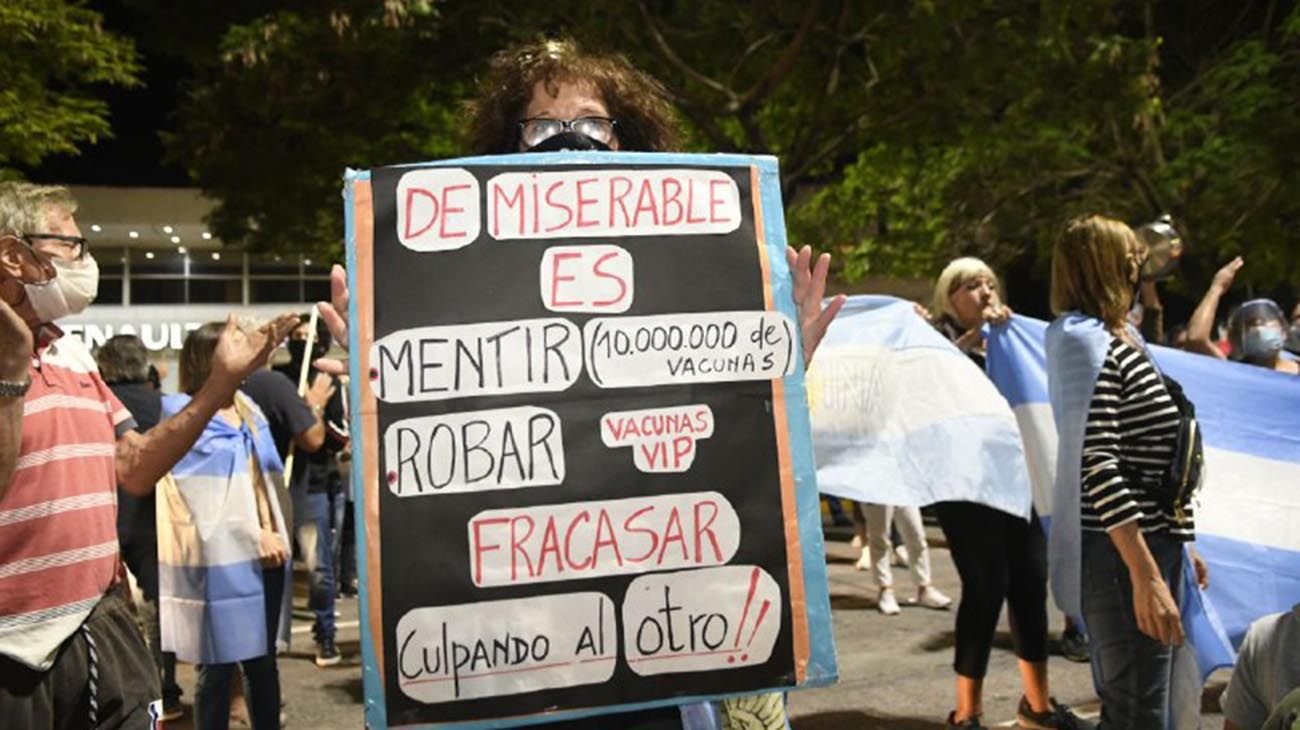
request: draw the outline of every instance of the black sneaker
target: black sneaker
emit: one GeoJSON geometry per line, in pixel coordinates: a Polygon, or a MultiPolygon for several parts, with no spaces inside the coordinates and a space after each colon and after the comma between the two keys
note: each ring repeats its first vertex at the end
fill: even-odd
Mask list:
{"type": "Polygon", "coordinates": [[[1060,653],[1067,660],[1078,663],[1088,663],[1090,659],[1090,648],[1088,638],[1079,630],[1068,630],[1063,633],[1058,645],[1060,653]]]}
{"type": "Polygon", "coordinates": [[[1034,712],[1031,707],[1026,697],[1022,696],[1017,713],[1017,723],[1019,727],[1031,730],[1093,730],[1096,726],[1092,723],[1076,716],[1069,708],[1059,703],[1053,698],[1049,698],[1049,710],[1042,712],[1034,712]]]}
{"type": "Polygon", "coordinates": [[[319,667],[324,667],[335,666],[341,662],[341,655],[336,646],[333,638],[326,638],[317,641],[315,659],[315,664],[319,667]]]}
{"type": "Polygon", "coordinates": [[[979,715],[972,716],[958,723],[954,721],[955,711],[949,713],[946,721],[945,730],[984,730],[985,726],[981,724],[979,715]]]}
{"type": "Polygon", "coordinates": [[[184,708],[178,699],[170,701],[164,700],[162,711],[161,720],[169,722],[178,720],[184,717],[184,708]]]}

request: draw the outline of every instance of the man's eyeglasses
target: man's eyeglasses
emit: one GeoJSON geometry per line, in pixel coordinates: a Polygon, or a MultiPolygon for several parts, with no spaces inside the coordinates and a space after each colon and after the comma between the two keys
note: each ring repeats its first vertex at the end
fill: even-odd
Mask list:
{"type": "Polygon", "coordinates": [[[88,241],[85,237],[48,233],[22,234],[21,239],[35,252],[38,248],[37,241],[44,240],[55,241],[64,247],[72,249],[75,258],[79,260],[84,257],[88,249],[88,241]]]}
{"type": "Polygon", "coordinates": [[[519,122],[522,143],[526,147],[532,147],[552,137],[567,131],[573,131],[584,135],[606,145],[610,143],[613,137],[616,121],[608,117],[588,116],[570,120],[560,120],[540,117],[528,119],[519,122]]]}

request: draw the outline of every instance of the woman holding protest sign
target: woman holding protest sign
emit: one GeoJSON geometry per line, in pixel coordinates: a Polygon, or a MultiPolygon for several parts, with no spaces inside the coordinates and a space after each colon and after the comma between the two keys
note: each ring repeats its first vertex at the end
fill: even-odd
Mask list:
{"type": "MultiPolygon", "coordinates": [[[[481,82],[479,97],[467,103],[466,150],[468,154],[499,154],[569,150],[670,152],[680,136],[664,86],[617,55],[587,53],[568,40],[547,40],[506,49],[493,57],[488,76],[481,82]]],[[[809,360],[846,298],[842,294],[823,302],[831,256],[823,252],[814,263],[811,246],[799,249],[787,248],[787,262],[792,273],[794,301],[799,312],[805,362],[809,360]]],[[[332,302],[317,304],[336,341],[346,344],[347,291],[345,270],[336,265],[331,275],[332,302]]],[[[346,372],[339,362],[322,361],[323,368],[340,375],[346,372]]]]}
{"type": "MultiPolygon", "coordinates": [[[[1174,648],[1184,641],[1180,612],[1185,545],[1194,540],[1192,492],[1199,481],[1199,443],[1193,411],[1175,382],[1161,374],[1127,319],[1143,259],[1143,247],[1126,224],[1096,215],[1070,220],[1054,243],[1051,300],[1058,317],[1047,330],[1046,345],[1051,401],[1060,441],[1054,497],[1051,570],[1053,591],[1066,612],[1083,617],[1090,634],[1093,672],[1103,702],[1101,727],[1166,727],[1173,712],[1174,648]]],[[[1199,580],[1204,587],[1207,577],[1203,563],[1192,553],[1199,580]]]]}
{"type": "MultiPolygon", "coordinates": [[[[581,150],[671,152],[679,135],[666,89],[657,80],[632,66],[623,56],[587,53],[569,40],[547,40],[502,51],[494,57],[487,78],[481,83],[479,97],[465,105],[468,118],[466,148],[471,154],[581,150]]],[[[787,261],[794,277],[794,294],[800,317],[805,361],[809,360],[844,301],[843,294],[822,305],[831,255],[822,253],[813,264],[811,247],[798,250],[787,248],[787,261]]],[[[329,323],[339,319],[330,314],[322,314],[329,323]]]]}
{"type": "MultiPolygon", "coordinates": [[[[495,55],[480,88],[481,94],[466,106],[466,148],[472,154],[500,154],[570,150],[659,152],[673,149],[678,131],[664,87],[617,55],[586,53],[570,41],[546,41],[519,46],[495,55]]],[[[830,256],[824,253],[814,264],[811,248],[786,249],[802,336],[804,359],[810,358],[844,301],[842,296],[823,303],[830,256]]],[[[718,718],[710,705],[698,703],[677,708],[636,712],[602,718],[595,726],[622,728],[632,727],[699,728],[717,727],[718,718]]],[[[319,310],[338,341],[347,343],[346,318],[349,295],[343,270],[336,266],[331,275],[332,302],[319,304],[319,310]]],[[[757,728],[785,728],[785,715],[780,695],[766,695],[761,698],[748,698],[728,710],[744,715],[757,728]]],[[[339,364],[321,363],[321,369],[340,371],[339,364]]],[[[592,727],[592,721],[584,721],[577,726],[592,727]]]]}
{"type": "MultiPolygon", "coordinates": [[[[957,675],[957,705],[946,721],[951,728],[981,727],[983,683],[1002,606],[1006,601],[1014,646],[1024,690],[1016,718],[1023,728],[1071,728],[1080,726],[1077,717],[1050,697],[1048,685],[1047,551],[1045,536],[1036,512],[1032,508],[1028,521],[974,502],[941,502],[934,506],[963,586],[957,617],[954,669],[957,675]]],[[[990,267],[978,258],[964,257],[949,262],[936,281],[932,304],[936,327],[984,370],[986,325],[1003,323],[1011,317],[1011,310],[1001,303],[998,279],[990,267]]]]}

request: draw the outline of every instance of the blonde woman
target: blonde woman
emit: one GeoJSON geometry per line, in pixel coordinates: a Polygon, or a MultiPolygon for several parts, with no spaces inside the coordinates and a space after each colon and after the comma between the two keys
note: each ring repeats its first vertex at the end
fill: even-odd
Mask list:
{"type": "MultiPolygon", "coordinates": [[[[1051,566],[1053,593],[1069,615],[1082,615],[1090,633],[1093,673],[1102,702],[1102,728],[1164,728],[1169,723],[1175,647],[1183,642],[1180,610],[1184,546],[1195,538],[1190,496],[1178,502],[1161,497],[1160,487],[1172,461],[1181,417],[1178,402],[1127,320],[1144,255],[1143,248],[1127,224],[1100,216],[1088,216],[1068,222],[1054,244],[1051,303],[1058,317],[1048,329],[1046,343],[1050,395],[1060,443],[1053,506],[1051,566]]],[[[1202,584],[1206,579],[1204,567],[1193,554],[1202,584]]]]}
{"type": "MultiPolygon", "coordinates": [[[[948,728],[980,728],[983,684],[1001,609],[1005,601],[1024,692],[1018,708],[1018,723],[1025,728],[1071,728],[1083,726],[1076,716],[1050,696],[1048,684],[1047,552],[1044,533],[1035,510],[1027,521],[975,502],[940,502],[934,508],[962,582],[962,593],[956,619],[955,668],[957,704],[947,721],[948,728]]],[[[965,256],[948,263],[936,282],[932,304],[936,327],[983,369],[985,364],[985,325],[1005,322],[1012,313],[1001,301],[997,275],[980,259],[965,256]]]]}
{"type": "Polygon", "coordinates": [[[953,260],[944,268],[936,282],[931,304],[935,325],[959,348],[982,368],[985,364],[985,323],[1000,324],[1010,318],[1012,311],[1002,303],[998,278],[987,264],[976,257],[962,257],[953,260]]]}

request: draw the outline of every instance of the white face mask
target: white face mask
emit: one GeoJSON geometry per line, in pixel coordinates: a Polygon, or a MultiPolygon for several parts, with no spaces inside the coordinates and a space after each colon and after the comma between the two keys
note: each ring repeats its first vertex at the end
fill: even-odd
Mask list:
{"type": "Polygon", "coordinates": [[[25,283],[26,294],[39,320],[44,323],[51,323],[68,316],[80,313],[86,309],[97,295],[99,270],[94,257],[87,253],[81,260],[67,261],[58,257],[49,259],[56,271],[56,276],[43,282],[35,283],[25,283]]]}

